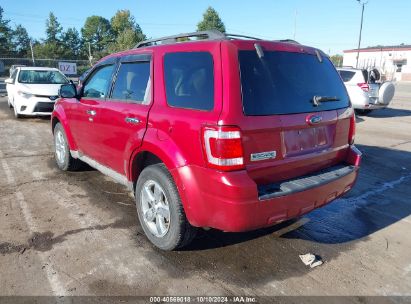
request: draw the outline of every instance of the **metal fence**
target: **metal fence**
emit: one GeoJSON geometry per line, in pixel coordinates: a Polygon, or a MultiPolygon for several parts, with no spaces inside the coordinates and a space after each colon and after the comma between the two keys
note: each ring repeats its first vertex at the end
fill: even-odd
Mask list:
{"type": "Polygon", "coordinates": [[[85,71],[90,68],[90,62],[87,60],[79,60],[63,59],[65,58],[59,59],[34,59],[34,61],[30,58],[1,57],[0,58],[0,76],[8,76],[10,67],[13,65],[35,66],[40,67],[49,67],[58,68],[59,62],[76,63],[77,67],[77,75],[72,76],[79,76],[85,71]]]}

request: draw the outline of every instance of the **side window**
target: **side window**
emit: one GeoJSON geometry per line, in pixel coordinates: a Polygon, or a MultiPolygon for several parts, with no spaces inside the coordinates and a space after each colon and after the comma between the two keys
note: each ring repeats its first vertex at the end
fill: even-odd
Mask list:
{"type": "Polygon", "coordinates": [[[343,82],[348,82],[352,79],[355,74],[356,73],[352,71],[340,70],[338,71],[340,75],[343,80],[343,82]]]}
{"type": "Polygon", "coordinates": [[[180,52],[176,53],[169,53],[164,56],[164,73],[167,99],[167,103],[173,107],[194,109],[201,110],[212,110],[214,106],[214,74],[213,59],[211,54],[207,52],[180,52]]]}
{"type": "Polygon", "coordinates": [[[111,95],[111,99],[131,101],[142,104],[149,104],[151,100],[150,69],[150,61],[144,62],[130,62],[122,63],[119,69],[113,91],[111,95]]]}
{"type": "Polygon", "coordinates": [[[84,86],[83,91],[83,97],[96,98],[105,98],[109,87],[111,83],[111,77],[114,69],[114,65],[107,65],[101,67],[94,71],[90,78],[89,78],[84,86]]]}

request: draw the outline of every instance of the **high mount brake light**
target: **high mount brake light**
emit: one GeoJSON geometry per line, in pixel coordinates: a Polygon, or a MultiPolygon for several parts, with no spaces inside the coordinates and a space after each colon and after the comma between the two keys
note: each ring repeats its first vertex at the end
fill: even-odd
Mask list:
{"type": "Polygon", "coordinates": [[[240,128],[236,127],[218,126],[212,127],[208,126],[203,128],[202,135],[204,153],[208,167],[217,169],[223,171],[227,171],[240,170],[245,168],[240,128]]]}

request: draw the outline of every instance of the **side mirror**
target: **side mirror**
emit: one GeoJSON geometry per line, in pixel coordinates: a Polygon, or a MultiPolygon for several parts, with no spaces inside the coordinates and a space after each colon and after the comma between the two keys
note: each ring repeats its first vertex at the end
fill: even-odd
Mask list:
{"type": "Polygon", "coordinates": [[[77,98],[77,92],[76,88],[74,84],[63,84],[61,86],[58,94],[60,98],[77,98]]]}
{"type": "Polygon", "coordinates": [[[7,84],[13,84],[14,82],[12,78],[8,78],[3,81],[7,84]]]}

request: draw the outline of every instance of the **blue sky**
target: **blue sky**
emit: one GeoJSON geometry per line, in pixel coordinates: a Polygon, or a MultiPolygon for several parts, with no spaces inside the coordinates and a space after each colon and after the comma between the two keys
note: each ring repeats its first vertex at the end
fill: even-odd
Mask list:
{"type": "MultiPolygon", "coordinates": [[[[107,1],[75,0],[68,1],[44,0],[40,1],[26,0],[2,0],[0,4],[5,11],[5,17],[12,20],[12,24],[21,24],[26,27],[30,35],[37,39],[45,37],[45,20],[49,12],[53,11],[64,28],[75,26],[79,31],[88,15],[100,15],[109,19],[113,16],[118,9],[129,9],[148,37],[156,37],[184,32],[194,31],[204,12],[209,5],[217,10],[226,26],[228,32],[246,34],[271,39],[293,38],[295,16],[297,11],[296,26],[296,40],[302,43],[317,47],[330,54],[341,53],[343,49],[357,48],[361,10],[357,0],[290,0],[286,1],[270,0],[247,1],[239,0],[225,0],[215,1],[196,0],[152,1],[128,0],[107,1]]],[[[411,0],[369,0],[365,11],[362,46],[376,45],[411,44],[411,0]]]]}

